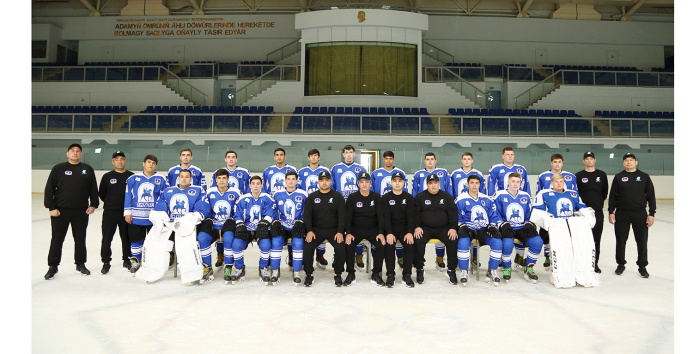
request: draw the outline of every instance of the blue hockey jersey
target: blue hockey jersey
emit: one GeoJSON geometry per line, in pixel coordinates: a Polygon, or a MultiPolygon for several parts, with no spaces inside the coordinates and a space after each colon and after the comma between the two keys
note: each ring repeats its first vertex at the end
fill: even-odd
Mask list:
{"type": "Polygon", "coordinates": [[[200,221],[210,214],[210,207],[204,191],[201,187],[192,185],[185,189],[181,189],[177,187],[169,187],[164,190],[159,197],[156,203],[154,210],[159,211],[165,211],[169,215],[170,221],[183,216],[188,213],[198,213],[200,221]]]}
{"type": "Polygon", "coordinates": [[[529,193],[531,196],[531,190],[526,169],[521,165],[514,164],[511,168],[502,163],[501,164],[497,164],[491,167],[489,171],[487,193],[492,195],[499,190],[504,190],[508,188],[508,174],[515,172],[521,175],[521,179],[520,190],[529,193]]]}
{"type": "Polygon", "coordinates": [[[404,171],[398,168],[393,166],[393,170],[389,171],[384,168],[377,169],[371,173],[371,182],[372,182],[370,190],[382,195],[392,190],[392,187],[390,181],[392,176],[395,172],[399,172],[403,174],[404,178],[404,183],[403,190],[408,192],[408,186],[407,188],[408,181],[406,175],[404,171]]]}
{"type": "Polygon", "coordinates": [[[297,188],[306,191],[307,194],[310,194],[315,191],[319,190],[318,181],[318,176],[321,171],[325,171],[330,172],[327,168],[323,166],[319,166],[314,170],[307,166],[300,169],[298,173],[298,181],[297,188]]]}
{"type": "Polygon", "coordinates": [[[263,185],[262,192],[269,194],[272,198],[276,192],[281,191],[285,189],[284,181],[286,172],[290,170],[296,172],[298,171],[292,166],[287,164],[285,166],[280,168],[275,165],[270,166],[267,168],[265,170],[262,177],[263,181],[263,185]]]}
{"type": "Polygon", "coordinates": [[[211,187],[207,193],[207,199],[210,206],[210,214],[208,215],[213,221],[214,230],[221,230],[228,217],[233,219],[234,213],[235,205],[242,194],[236,188],[229,188],[223,193],[220,192],[217,187],[211,187]]]}
{"type": "Polygon", "coordinates": [[[454,197],[453,191],[451,185],[450,181],[450,177],[448,171],[442,168],[437,168],[430,172],[425,169],[420,170],[415,173],[412,179],[412,195],[416,196],[420,192],[427,189],[426,177],[431,174],[436,174],[440,181],[440,189],[449,193],[454,197]]]}
{"type": "Polygon", "coordinates": [[[124,203],[124,216],[132,215],[132,223],[136,225],[145,226],[153,225],[149,220],[149,212],[154,209],[156,202],[163,191],[169,186],[165,177],[161,174],[156,173],[149,177],[142,172],[131,175],[126,181],[126,187],[124,203]]]}
{"type": "Polygon", "coordinates": [[[568,218],[572,216],[575,211],[586,207],[579,196],[578,192],[571,190],[566,190],[562,193],[559,193],[550,189],[546,189],[539,192],[535,198],[533,205],[534,209],[544,210],[550,213],[555,217],[560,218],[568,218]]]}
{"type": "Polygon", "coordinates": [[[499,225],[502,221],[496,210],[496,207],[493,201],[485,194],[479,193],[475,200],[468,192],[464,192],[454,200],[458,210],[458,222],[466,224],[470,228],[474,230],[480,230],[485,228],[490,223],[499,225]]]}
{"type": "MultiPolygon", "coordinates": [[[[187,169],[191,171],[192,180],[191,185],[196,186],[200,186],[204,190],[206,190],[206,186],[205,177],[201,169],[191,164],[187,169]]],[[[168,170],[167,177],[167,181],[170,187],[178,187],[178,175],[182,169],[181,165],[177,165],[172,167],[168,170]]]]}
{"type": "MultiPolygon", "coordinates": [[[[245,194],[250,192],[249,185],[250,174],[248,170],[244,168],[238,167],[233,170],[229,170],[228,168],[224,167],[228,171],[229,175],[229,179],[228,186],[233,189],[238,189],[241,195],[245,194]]],[[[216,178],[216,170],[212,177],[211,187],[217,187],[216,178]]]]}
{"type": "MultiPolygon", "coordinates": [[[[537,183],[537,193],[542,190],[547,189],[551,189],[551,179],[555,173],[550,170],[539,175],[537,183]]],[[[577,190],[577,180],[576,176],[572,173],[565,171],[561,171],[561,175],[565,176],[564,177],[564,189],[569,190],[577,190]]]]}
{"type": "Polygon", "coordinates": [[[500,190],[495,193],[492,198],[494,202],[500,218],[504,221],[508,221],[514,230],[520,229],[524,227],[524,223],[530,218],[532,207],[532,202],[531,197],[527,192],[519,191],[515,197],[506,190],[500,190]]]}
{"type": "Polygon", "coordinates": [[[475,175],[479,176],[480,180],[480,185],[479,192],[486,194],[486,182],[485,178],[481,172],[477,170],[472,168],[469,172],[465,172],[462,168],[458,168],[451,173],[451,185],[452,193],[453,197],[457,197],[463,193],[469,190],[467,186],[467,178],[471,175],[475,175]]]}
{"type": "Polygon", "coordinates": [[[249,231],[255,231],[260,220],[264,219],[270,222],[277,218],[275,203],[271,196],[266,193],[261,193],[256,200],[251,193],[247,193],[239,199],[235,206],[234,219],[237,222],[243,222],[249,231]]]}
{"type": "Polygon", "coordinates": [[[290,193],[285,190],[276,193],[274,198],[279,219],[283,227],[287,230],[292,230],[296,219],[303,219],[303,212],[306,200],[308,196],[307,192],[300,189],[297,189],[290,193]]]}
{"type": "Polygon", "coordinates": [[[331,188],[340,193],[344,197],[345,201],[349,195],[359,190],[357,182],[358,176],[361,172],[367,172],[367,169],[357,163],[352,163],[350,166],[345,163],[338,163],[332,167],[331,174],[332,180],[332,184],[331,188]]]}

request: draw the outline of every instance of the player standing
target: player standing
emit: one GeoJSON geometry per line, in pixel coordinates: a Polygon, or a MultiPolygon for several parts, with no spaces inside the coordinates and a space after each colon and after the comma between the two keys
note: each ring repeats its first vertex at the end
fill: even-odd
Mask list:
{"type": "Polygon", "coordinates": [[[264,182],[262,189],[262,193],[266,193],[272,198],[276,192],[281,191],[285,189],[284,178],[285,180],[285,174],[289,171],[297,172],[297,170],[292,166],[285,163],[286,157],[286,151],[282,148],[276,148],[274,151],[274,156],[275,164],[266,168],[263,173],[262,179],[264,182]]]}
{"type": "Polygon", "coordinates": [[[284,244],[291,238],[291,246],[288,251],[293,254],[292,258],[293,276],[294,285],[301,284],[300,271],[303,265],[303,252],[305,233],[305,225],[303,219],[303,213],[308,194],[304,191],[296,188],[298,182],[296,172],[292,171],[287,171],[285,177],[286,190],[277,192],[274,197],[279,220],[282,227],[280,232],[276,235],[272,235],[270,257],[270,264],[272,276],[271,281],[272,285],[277,285],[279,280],[281,258],[281,254],[284,244]]]}
{"type": "MultiPolygon", "coordinates": [[[[396,172],[392,174],[391,181],[392,189],[382,196],[384,212],[385,228],[389,244],[393,236],[403,246],[402,279],[402,283],[411,288],[415,286],[414,282],[411,277],[412,267],[415,254],[414,240],[413,236],[415,225],[415,204],[414,197],[403,189],[405,182],[404,173],[400,172],[396,172]]],[[[385,256],[386,269],[392,269],[394,273],[394,254],[386,249],[385,256]]],[[[394,274],[392,276],[388,275],[386,281],[386,286],[391,287],[394,285],[394,274]]]]}
{"type": "Polygon", "coordinates": [[[486,194],[486,181],[482,173],[478,170],[473,168],[473,155],[469,152],[464,152],[461,159],[462,167],[451,172],[451,183],[452,195],[456,198],[464,192],[468,191],[467,180],[469,176],[473,174],[479,176],[481,184],[479,192],[486,194]]]}
{"type": "Polygon", "coordinates": [[[112,253],[111,249],[111,245],[117,226],[121,242],[123,268],[130,269],[130,243],[127,232],[128,226],[123,214],[126,185],[126,179],[135,173],[125,169],[126,161],[125,154],[121,151],[117,151],[112,154],[112,163],[115,169],[108,172],[103,175],[99,185],[99,195],[104,204],[104,209],[101,228],[102,233],[101,257],[103,264],[101,273],[106,274],[109,272],[112,253]]]}
{"type": "MultiPolygon", "coordinates": [[[[319,189],[318,182],[318,176],[321,171],[325,171],[329,172],[329,169],[319,164],[321,156],[318,149],[313,148],[308,151],[309,166],[301,168],[298,172],[298,188],[305,191],[309,195],[319,189]]],[[[316,248],[316,263],[318,267],[325,269],[328,263],[324,256],[326,250],[325,241],[316,248]]],[[[289,245],[289,263],[292,264],[292,254],[291,245],[289,245]]]]}
{"type": "Polygon", "coordinates": [[[595,225],[592,229],[593,237],[595,245],[595,273],[601,273],[598,263],[600,252],[600,244],[604,221],[604,214],[603,212],[604,202],[608,194],[608,181],[607,176],[604,171],[595,168],[596,160],[593,152],[589,151],[583,155],[583,162],[586,168],[576,174],[578,192],[585,205],[592,208],[595,212],[595,225]]]}
{"type": "Polygon", "coordinates": [[[205,177],[201,169],[191,164],[192,158],[193,158],[191,149],[185,148],[181,150],[179,158],[181,162],[180,164],[170,168],[167,173],[167,181],[170,186],[176,186],[179,184],[178,175],[183,168],[189,170],[192,176],[192,185],[201,187],[205,192],[207,187],[206,186],[205,177]]]}

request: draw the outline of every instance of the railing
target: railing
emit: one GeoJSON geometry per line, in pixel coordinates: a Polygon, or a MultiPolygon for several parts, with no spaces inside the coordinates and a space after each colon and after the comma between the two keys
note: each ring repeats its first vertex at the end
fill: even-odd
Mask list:
{"type": "MultiPolygon", "coordinates": [[[[251,82],[237,90],[232,100],[232,105],[239,106],[249,101],[252,97],[256,96],[279,81],[300,81],[301,75],[300,73],[301,65],[260,65],[261,70],[268,69],[251,82]]],[[[239,80],[245,77],[242,73],[257,68],[258,65],[238,65],[239,80]]]]}
{"type": "Polygon", "coordinates": [[[515,66],[503,65],[502,69],[503,73],[502,77],[507,81],[525,81],[536,82],[541,81],[552,75],[554,73],[554,69],[551,67],[533,67],[515,66]]]}
{"type": "Polygon", "coordinates": [[[81,114],[46,113],[32,115],[32,133],[158,133],[162,134],[193,133],[225,134],[229,133],[282,134],[334,134],[419,135],[545,137],[674,138],[674,119],[644,119],[640,118],[624,119],[570,117],[525,117],[445,116],[435,115],[423,116],[337,115],[315,114],[263,114],[163,113],[127,113],[81,114]]]}
{"type": "MultiPolygon", "coordinates": [[[[480,107],[486,107],[486,96],[484,92],[460,76],[456,73],[452,71],[450,67],[441,66],[439,67],[423,67],[423,82],[443,82],[454,89],[459,93],[480,107]]],[[[483,68],[471,68],[483,71],[483,68]]]]}
{"type": "Polygon", "coordinates": [[[200,105],[206,105],[206,95],[202,92],[169,70],[161,66],[79,66],[75,67],[32,67],[32,81],[37,82],[91,82],[114,81],[160,81],[195,104],[200,105]]]}
{"type": "Polygon", "coordinates": [[[266,55],[267,61],[271,61],[278,62],[301,51],[301,45],[300,38],[294,41],[266,55]]]}
{"type": "Polygon", "coordinates": [[[613,86],[652,87],[674,87],[674,73],[656,72],[611,71],[571,70],[562,69],[522,93],[514,98],[515,104],[514,108],[523,109],[527,108],[552,91],[564,84],[570,85],[613,86]]]}
{"type": "Polygon", "coordinates": [[[436,47],[425,41],[422,41],[422,54],[430,57],[436,60],[441,63],[445,63],[454,62],[454,57],[453,55],[442,50],[436,47]]]}

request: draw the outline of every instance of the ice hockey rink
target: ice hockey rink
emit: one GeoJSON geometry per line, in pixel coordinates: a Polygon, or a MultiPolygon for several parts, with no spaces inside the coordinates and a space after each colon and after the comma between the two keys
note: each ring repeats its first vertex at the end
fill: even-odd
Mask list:
{"type": "MultiPolygon", "coordinates": [[[[628,243],[626,272],[621,276],[615,275],[613,226],[606,223],[602,240],[600,287],[557,289],[549,283],[548,274],[541,266],[537,267],[538,285],[524,281],[521,270],[514,268],[511,282],[495,287],[484,282],[489,247],[481,248],[482,272],[479,282],[473,275],[467,287],[449,285],[444,272],[435,269],[433,244],[427,247],[426,282],[411,289],[400,283],[401,274],[398,267],[396,287],[389,289],[371,284],[366,272],[357,272],[357,282],[350,287],[334,287],[332,268],[316,269],[314,287],[293,286],[288,266],[282,261],[282,282],[276,287],[262,285],[257,275],[259,249],[253,244],[245,253],[247,277],[236,285],[225,284],[222,272],[215,272],[216,280],[203,285],[185,285],[169,270],[161,281],[150,284],[143,283],[121,268],[121,255],[118,235],[114,238],[112,269],[108,275],[100,275],[101,208],[90,217],[87,240],[89,277],[76,274],[73,257],[74,245],[69,231],[64,244],[62,262],[55,280],[44,281],[50,236],[50,222],[41,194],[32,194],[31,231],[31,351],[38,353],[59,353],[240,352],[245,353],[276,352],[315,352],[384,353],[423,352],[620,353],[669,353],[674,351],[674,201],[658,200],[656,221],[649,234],[649,279],[641,279],[637,273],[635,240],[631,236],[628,243]]],[[[332,259],[332,250],[328,245],[326,259],[332,259]]]]}

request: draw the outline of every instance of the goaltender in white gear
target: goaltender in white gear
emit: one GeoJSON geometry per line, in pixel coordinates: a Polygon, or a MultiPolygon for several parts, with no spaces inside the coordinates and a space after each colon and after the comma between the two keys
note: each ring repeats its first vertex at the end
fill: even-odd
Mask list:
{"type": "Polygon", "coordinates": [[[551,282],[557,288],[574,287],[576,283],[585,287],[599,286],[599,279],[594,271],[595,253],[595,248],[591,230],[595,223],[594,211],[582,203],[577,192],[563,189],[563,175],[557,174],[552,177],[552,189],[543,190],[536,196],[530,220],[540,227],[546,229],[549,233],[551,252],[551,282]]]}
{"type": "Polygon", "coordinates": [[[175,250],[182,283],[187,284],[198,281],[203,278],[203,265],[198,243],[196,237],[196,227],[209,213],[210,208],[204,192],[200,186],[190,186],[191,176],[184,168],[179,175],[179,186],[167,188],[160,196],[154,208],[149,217],[153,224],[143,246],[143,252],[142,265],[135,275],[137,278],[150,282],[160,279],[168,268],[169,253],[172,248],[172,243],[169,239],[171,232],[175,232],[175,250]]]}

